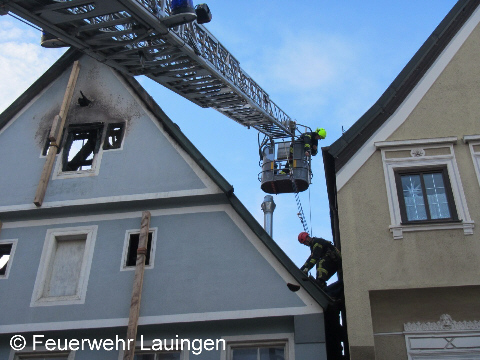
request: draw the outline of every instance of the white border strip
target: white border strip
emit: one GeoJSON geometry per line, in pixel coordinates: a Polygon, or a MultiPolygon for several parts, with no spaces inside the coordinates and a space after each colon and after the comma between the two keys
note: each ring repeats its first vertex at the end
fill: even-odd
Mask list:
{"type": "MultiPolygon", "coordinates": [[[[141,218],[142,216],[142,211],[134,211],[136,212],[116,213],[81,216],[61,218],[51,218],[39,220],[26,220],[11,222],[4,222],[2,228],[5,229],[32,227],[78,223],[84,223],[104,221],[111,221],[124,219],[141,218]]],[[[221,211],[225,211],[225,208],[229,206],[228,204],[222,204],[218,205],[212,205],[188,207],[183,207],[164,209],[150,210],[152,218],[154,216],[174,215],[221,211]]]]}
{"type": "MultiPolygon", "coordinates": [[[[121,202],[134,201],[152,200],[182,197],[217,194],[206,188],[201,189],[172,191],[171,192],[151,193],[143,194],[125,195],[106,197],[102,197],[86,199],[71,200],[67,200],[51,202],[44,202],[41,208],[56,208],[68,206],[89,205],[121,202]]],[[[38,209],[33,203],[31,204],[0,206],[0,212],[8,212],[38,209]]],[[[217,192],[221,194],[221,191],[217,192]]]]}
{"type": "MultiPolygon", "coordinates": [[[[139,318],[139,325],[150,325],[161,324],[184,323],[223,320],[231,320],[257,318],[288,316],[301,315],[319,313],[306,307],[291,307],[289,308],[257,309],[253,310],[228,311],[220,312],[198,313],[183,314],[142,317],[139,318]]],[[[125,327],[128,325],[128,318],[85,320],[60,322],[38,323],[15,324],[9,325],[0,325],[0,334],[63,330],[125,327]]]]}
{"type": "Polygon", "coordinates": [[[387,148],[395,148],[405,146],[412,147],[416,145],[420,145],[427,146],[431,145],[448,144],[456,144],[458,141],[458,137],[454,136],[450,137],[439,138],[421,139],[410,140],[388,141],[374,142],[375,147],[380,149],[387,148]]]}

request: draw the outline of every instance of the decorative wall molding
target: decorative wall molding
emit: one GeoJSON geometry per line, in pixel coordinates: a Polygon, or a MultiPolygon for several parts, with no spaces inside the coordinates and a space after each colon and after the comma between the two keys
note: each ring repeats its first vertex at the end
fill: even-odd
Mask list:
{"type": "Polygon", "coordinates": [[[470,146],[469,147],[471,153],[472,159],[479,184],[480,186],[480,135],[467,135],[463,137],[463,141],[470,146]]]}
{"type": "Polygon", "coordinates": [[[410,153],[412,157],[420,157],[425,156],[425,150],[421,148],[413,148],[410,153]]]}
{"type": "Polygon", "coordinates": [[[458,331],[473,330],[480,331],[480,321],[457,321],[453,320],[451,316],[447,314],[442,314],[438,322],[428,322],[422,323],[418,322],[414,323],[404,323],[404,332],[421,332],[444,331],[458,331]]]}
{"type": "Polygon", "coordinates": [[[405,232],[411,232],[439,230],[463,230],[464,235],[473,235],[474,221],[471,219],[453,147],[457,143],[458,137],[453,137],[425,139],[376,142],[375,146],[381,150],[389,209],[391,221],[389,228],[395,240],[403,239],[405,232]],[[446,167],[453,195],[455,206],[460,222],[445,222],[422,224],[402,224],[401,213],[395,175],[395,171],[399,169],[420,169],[430,167],[446,167]],[[444,151],[441,153],[435,153],[439,149],[444,151]]]}

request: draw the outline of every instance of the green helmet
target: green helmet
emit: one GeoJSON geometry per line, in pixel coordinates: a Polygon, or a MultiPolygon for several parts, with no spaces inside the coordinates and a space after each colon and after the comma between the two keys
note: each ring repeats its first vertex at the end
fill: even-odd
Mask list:
{"type": "Polygon", "coordinates": [[[325,139],[326,137],[326,130],[323,128],[318,128],[314,131],[320,136],[321,139],[325,139]]]}

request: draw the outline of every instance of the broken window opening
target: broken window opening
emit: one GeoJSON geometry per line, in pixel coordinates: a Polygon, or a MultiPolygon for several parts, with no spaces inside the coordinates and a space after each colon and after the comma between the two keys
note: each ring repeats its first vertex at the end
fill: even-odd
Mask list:
{"type": "Polygon", "coordinates": [[[116,149],[120,148],[122,143],[125,127],[125,123],[112,123],[108,124],[104,143],[103,149],[105,150],[116,149]]]}
{"type": "Polygon", "coordinates": [[[47,134],[45,143],[44,147],[42,151],[42,156],[47,156],[48,151],[51,144],[51,142],[48,137],[48,136],[50,132],[50,130],[47,134]]]}
{"type": "MultiPolygon", "coordinates": [[[[129,235],[129,239],[127,257],[125,267],[132,267],[136,266],[137,255],[137,251],[138,247],[140,234],[138,233],[134,233],[129,235]]],[[[153,232],[149,232],[148,236],[147,249],[146,257],[145,261],[145,265],[150,265],[150,259],[152,244],[153,232]]]]}
{"type": "Polygon", "coordinates": [[[4,276],[6,275],[6,271],[10,258],[12,250],[13,245],[14,244],[11,243],[7,244],[1,244],[0,247],[0,276],[4,276]]]}
{"type": "Polygon", "coordinates": [[[64,149],[63,158],[63,164],[62,171],[84,171],[93,169],[94,157],[98,152],[100,145],[103,127],[103,123],[88,123],[90,124],[74,125],[69,126],[67,138],[64,149]]]}

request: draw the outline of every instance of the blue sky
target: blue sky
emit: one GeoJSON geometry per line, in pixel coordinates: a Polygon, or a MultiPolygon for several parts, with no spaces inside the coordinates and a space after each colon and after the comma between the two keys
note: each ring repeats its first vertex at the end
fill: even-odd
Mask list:
{"type": "MultiPolygon", "coordinates": [[[[387,1],[371,0],[325,1],[245,0],[241,1],[208,0],[214,18],[206,27],[240,62],[242,68],[269,94],[271,99],[292,118],[311,127],[325,127],[328,137],[319,144],[326,147],[341,136],[342,128],[347,129],[372,106],[454,5],[454,0],[421,0],[387,1]]],[[[211,109],[203,109],[146,78],[138,77],[139,81],[169,116],[212,164],[234,186],[236,195],[262,225],[264,216],[260,206],[266,194],[262,192],[257,178],[260,171],[256,130],[247,129],[211,109]]],[[[40,33],[9,16],[1,16],[0,21],[0,111],[2,111],[35,81],[65,50],[42,49],[39,44],[40,33]]],[[[273,196],[277,207],[274,214],[273,237],[299,267],[310,254],[307,248],[298,244],[296,237],[303,229],[297,215],[296,203],[292,193],[273,196]]],[[[301,194],[302,205],[313,235],[332,239],[322,159],[320,155],[313,158],[313,182],[309,189],[301,194]]]]}

